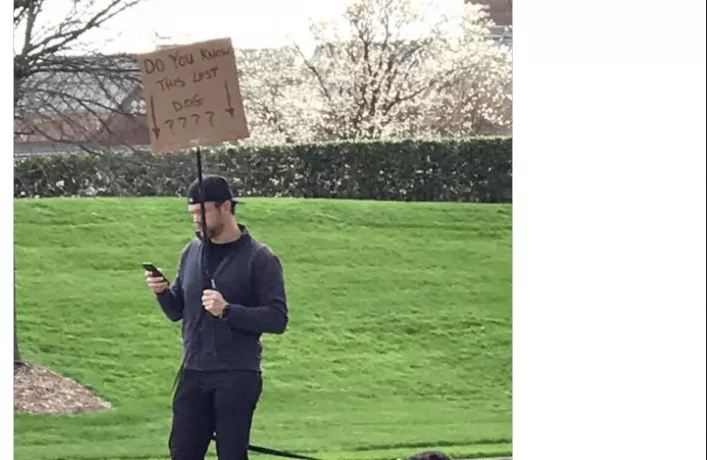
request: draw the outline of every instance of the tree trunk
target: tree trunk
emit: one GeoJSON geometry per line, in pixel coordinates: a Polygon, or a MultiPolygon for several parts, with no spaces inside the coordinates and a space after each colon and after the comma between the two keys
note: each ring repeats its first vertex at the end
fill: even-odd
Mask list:
{"type": "Polygon", "coordinates": [[[16,328],[17,330],[16,311],[15,281],[14,251],[13,252],[13,326],[14,348],[14,363],[15,367],[19,366],[24,364],[21,357],[18,344],[17,335],[16,328]]]}
{"type": "MultiPolygon", "coordinates": [[[[23,364],[20,354],[18,344],[16,330],[16,322],[14,325],[14,361],[15,365],[19,365],[23,364]]],[[[14,313],[14,308],[13,311],[14,313]]]]}

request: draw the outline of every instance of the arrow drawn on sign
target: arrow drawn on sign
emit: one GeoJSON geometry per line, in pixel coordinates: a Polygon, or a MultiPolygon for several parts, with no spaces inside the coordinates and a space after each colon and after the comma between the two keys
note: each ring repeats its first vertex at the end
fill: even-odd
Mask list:
{"type": "Polygon", "coordinates": [[[224,110],[227,111],[230,115],[232,118],[234,115],[234,109],[232,108],[230,92],[229,91],[228,84],[225,80],[224,84],[226,91],[228,106],[228,108],[224,110]]]}
{"type": "Polygon", "coordinates": [[[160,132],[160,128],[157,127],[156,117],[154,107],[154,100],[152,95],[151,94],[150,101],[150,109],[153,125],[153,126],[152,130],[155,135],[155,138],[158,139],[159,137],[160,132]]]}

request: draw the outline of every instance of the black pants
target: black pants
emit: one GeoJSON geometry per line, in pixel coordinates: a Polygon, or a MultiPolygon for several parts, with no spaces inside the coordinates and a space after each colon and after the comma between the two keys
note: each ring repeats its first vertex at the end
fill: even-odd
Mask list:
{"type": "Polygon", "coordinates": [[[185,369],[178,384],[173,401],[173,420],[169,443],[172,460],[203,460],[213,433],[216,432],[216,446],[219,460],[247,460],[251,423],[253,414],[262,389],[262,379],[260,373],[244,371],[197,371],[185,369]]]}

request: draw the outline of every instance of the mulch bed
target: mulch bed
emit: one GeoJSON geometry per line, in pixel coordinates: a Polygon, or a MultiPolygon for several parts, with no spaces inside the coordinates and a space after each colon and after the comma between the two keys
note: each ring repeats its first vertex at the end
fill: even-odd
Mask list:
{"type": "Polygon", "coordinates": [[[109,409],[111,404],[97,396],[94,392],[72,379],[61,375],[42,366],[28,363],[20,365],[15,365],[14,376],[14,410],[37,414],[53,414],[76,413],[109,409]]]}

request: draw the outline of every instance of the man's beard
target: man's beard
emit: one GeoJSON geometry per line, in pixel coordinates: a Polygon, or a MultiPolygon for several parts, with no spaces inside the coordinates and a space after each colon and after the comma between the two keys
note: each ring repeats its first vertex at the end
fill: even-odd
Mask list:
{"type": "MultiPolygon", "coordinates": [[[[218,237],[223,231],[223,225],[219,224],[211,227],[210,229],[208,225],[206,230],[209,240],[218,237]]],[[[199,239],[204,240],[203,231],[202,233],[203,227],[200,226],[200,229],[195,232],[199,239]]]]}

